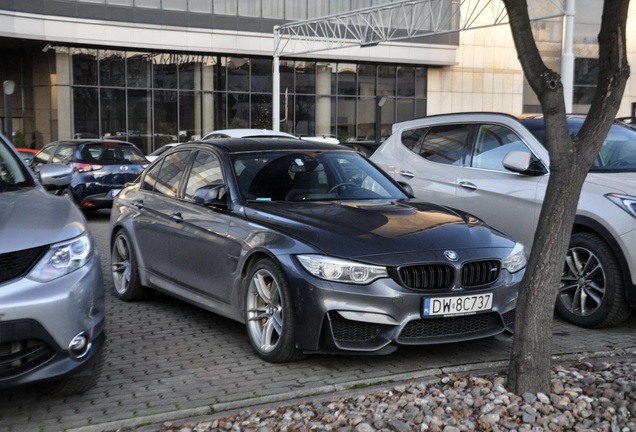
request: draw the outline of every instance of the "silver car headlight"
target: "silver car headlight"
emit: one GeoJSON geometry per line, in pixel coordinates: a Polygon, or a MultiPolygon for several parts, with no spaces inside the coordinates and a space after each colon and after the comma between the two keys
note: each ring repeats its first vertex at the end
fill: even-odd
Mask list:
{"type": "Polygon", "coordinates": [[[619,207],[625,211],[633,217],[636,218],[636,197],[613,193],[604,195],[607,198],[619,207]]]}
{"type": "Polygon", "coordinates": [[[527,261],[524,245],[520,243],[516,243],[510,255],[502,260],[502,268],[508,270],[511,274],[519,271],[526,267],[527,261]]]}
{"type": "Polygon", "coordinates": [[[79,237],[71,240],[51,245],[50,249],[46,253],[38,262],[31,271],[27,277],[38,282],[46,282],[60,277],[70,273],[82,267],[89,261],[93,254],[93,245],[89,234],[85,233],[79,237]]]}
{"type": "Polygon", "coordinates": [[[319,278],[335,282],[359,284],[367,284],[377,279],[388,277],[387,271],[385,267],[369,265],[337,258],[319,255],[297,255],[297,258],[303,267],[311,274],[319,278]]]}

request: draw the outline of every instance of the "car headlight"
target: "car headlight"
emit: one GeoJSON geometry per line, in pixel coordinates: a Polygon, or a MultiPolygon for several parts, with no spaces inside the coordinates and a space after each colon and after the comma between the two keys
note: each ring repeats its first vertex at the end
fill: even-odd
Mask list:
{"type": "Polygon", "coordinates": [[[526,267],[527,263],[527,259],[525,253],[525,249],[522,243],[516,243],[510,255],[502,260],[502,267],[507,270],[511,273],[517,272],[526,267]]]}
{"type": "Polygon", "coordinates": [[[298,255],[297,257],[302,266],[311,274],[322,279],[336,282],[360,284],[367,284],[377,279],[387,277],[388,273],[385,267],[369,265],[337,258],[319,255],[298,255]]]}
{"type": "Polygon", "coordinates": [[[89,261],[93,254],[93,245],[88,233],[86,233],[72,240],[53,244],[30,272],[27,278],[40,282],[45,282],[53,280],[72,272],[82,267],[89,261]]]}
{"type": "Polygon", "coordinates": [[[636,197],[613,193],[604,195],[607,198],[619,207],[625,211],[633,217],[636,218],[636,197]]]}

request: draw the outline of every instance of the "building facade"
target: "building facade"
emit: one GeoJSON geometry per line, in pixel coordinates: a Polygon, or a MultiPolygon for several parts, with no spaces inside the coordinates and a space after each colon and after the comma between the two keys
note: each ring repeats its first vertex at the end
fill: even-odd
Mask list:
{"type": "MultiPolygon", "coordinates": [[[[16,92],[11,96],[14,142],[19,146],[39,148],[54,139],[113,136],[133,142],[147,153],[166,143],[197,138],[213,130],[240,127],[272,129],[272,81],[273,29],[275,25],[375,6],[388,1],[361,0],[0,0],[0,79],[16,81],[16,92]]],[[[280,129],[298,135],[330,135],[342,140],[378,140],[390,134],[392,123],[430,114],[468,110],[518,112],[538,112],[537,101],[525,84],[508,26],[497,26],[371,46],[336,50],[280,59],[280,129]],[[375,127],[379,108],[381,123],[379,138],[375,127]],[[384,101],[380,109],[376,102],[380,96],[384,101]]],[[[575,112],[585,112],[592,90],[596,53],[592,42],[600,22],[601,0],[577,15],[575,89],[575,112]]],[[[558,70],[562,28],[560,18],[534,24],[546,62],[558,70]]],[[[620,115],[630,116],[633,85],[628,85],[620,115]]],[[[6,111],[2,104],[0,111],[4,119],[6,111]]]]}

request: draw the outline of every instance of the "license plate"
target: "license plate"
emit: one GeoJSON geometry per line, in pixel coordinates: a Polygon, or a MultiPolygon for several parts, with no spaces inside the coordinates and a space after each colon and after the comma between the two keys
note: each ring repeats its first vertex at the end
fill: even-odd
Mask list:
{"type": "Polygon", "coordinates": [[[122,190],[120,189],[114,189],[112,190],[111,191],[111,197],[115,198],[119,193],[122,190]]]}
{"type": "Polygon", "coordinates": [[[423,317],[442,316],[450,316],[467,315],[490,310],[492,307],[492,293],[462,296],[425,298],[423,302],[423,317]]]}

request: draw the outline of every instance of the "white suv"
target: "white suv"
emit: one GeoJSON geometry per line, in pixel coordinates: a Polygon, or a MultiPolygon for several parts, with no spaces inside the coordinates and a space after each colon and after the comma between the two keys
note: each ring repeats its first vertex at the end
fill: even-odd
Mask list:
{"type": "MultiPolygon", "coordinates": [[[[398,180],[409,184],[417,197],[466,211],[509,234],[526,245],[526,250],[530,252],[549,175],[549,157],[544,140],[544,125],[542,117],[516,117],[499,113],[456,113],[416,119],[394,125],[392,134],[370,158],[398,180]]],[[[636,129],[618,121],[612,127],[583,187],[561,281],[556,308],[566,320],[580,326],[594,328],[614,326],[624,321],[636,304],[636,129]]],[[[584,118],[572,117],[567,120],[571,131],[575,133],[582,125],[584,118]]]]}

